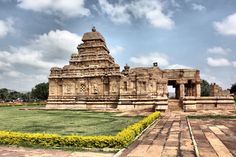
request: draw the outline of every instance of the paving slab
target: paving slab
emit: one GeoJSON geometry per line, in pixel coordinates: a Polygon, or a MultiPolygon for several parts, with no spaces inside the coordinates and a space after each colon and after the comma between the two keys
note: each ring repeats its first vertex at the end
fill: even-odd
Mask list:
{"type": "Polygon", "coordinates": [[[236,130],[236,120],[230,119],[209,119],[205,120],[197,119],[191,119],[190,122],[193,134],[197,144],[197,148],[199,151],[200,156],[208,157],[209,156],[214,156],[219,157],[217,156],[224,157],[232,157],[232,156],[236,157],[236,132],[233,130],[236,130]]]}
{"type": "Polygon", "coordinates": [[[12,147],[1,146],[0,149],[0,156],[3,157],[110,157],[114,156],[114,153],[108,153],[90,152],[80,152],[64,151],[60,150],[38,149],[25,148],[21,147],[16,147],[12,146],[12,147]]]}
{"type": "Polygon", "coordinates": [[[157,123],[147,130],[147,134],[141,136],[142,141],[140,139],[138,143],[136,142],[135,142],[128,147],[120,156],[121,157],[156,157],[175,157],[179,156],[188,157],[192,157],[196,156],[194,150],[193,144],[189,131],[186,119],[186,116],[178,113],[174,113],[172,112],[171,114],[167,114],[157,123]],[[145,138],[149,138],[148,144],[145,140],[145,138]],[[143,148],[144,143],[147,144],[143,148]]]}

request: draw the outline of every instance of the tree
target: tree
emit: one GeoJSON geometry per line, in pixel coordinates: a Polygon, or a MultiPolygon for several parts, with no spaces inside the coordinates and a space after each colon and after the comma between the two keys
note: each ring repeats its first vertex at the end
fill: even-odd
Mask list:
{"type": "Polygon", "coordinates": [[[43,100],[47,100],[48,96],[48,83],[41,83],[39,84],[38,84],[32,89],[31,94],[34,99],[43,100]]]}
{"type": "Polygon", "coordinates": [[[3,88],[1,89],[0,90],[0,99],[6,101],[4,100],[8,99],[8,94],[9,96],[8,89],[4,88],[3,88]]]}
{"type": "Polygon", "coordinates": [[[232,84],[232,85],[230,89],[230,93],[234,93],[232,94],[236,95],[236,83],[232,84]]]}
{"type": "Polygon", "coordinates": [[[205,80],[202,80],[201,83],[201,96],[209,96],[210,94],[210,87],[209,83],[205,80]]]}
{"type": "Polygon", "coordinates": [[[24,102],[31,102],[32,101],[31,96],[31,92],[26,92],[28,93],[23,93],[21,97],[24,102]]]}
{"type": "Polygon", "coordinates": [[[20,99],[22,94],[19,92],[15,91],[11,91],[10,93],[9,91],[9,94],[8,98],[10,101],[17,100],[19,97],[20,99]]]}

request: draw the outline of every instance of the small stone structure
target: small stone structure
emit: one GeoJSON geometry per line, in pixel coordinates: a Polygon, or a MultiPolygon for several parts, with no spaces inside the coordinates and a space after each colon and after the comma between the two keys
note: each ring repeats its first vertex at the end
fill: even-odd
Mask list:
{"type": "Polygon", "coordinates": [[[197,107],[195,98],[200,98],[201,89],[200,84],[201,83],[199,70],[193,69],[179,69],[163,70],[158,67],[158,63],[154,63],[152,67],[141,67],[131,68],[126,64],[120,73],[120,66],[116,64],[107,47],[104,37],[93,27],[91,32],[84,33],[82,40],[84,42],[77,47],[79,53],[72,54],[68,65],[66,65],[62,68],[55,67],[51,68],[51,72],[49,76],[49,96],[46,108],[51,109],[96,109],[113,108],[121,110],[128,110],[152,108],[158,110],[164,110],[168,109],[168,86],[173,86],[175,89],[175,98],[178,100],[176,105],[178,105],[187,111],[194,111],[197,107]],[[190,96],[190,100],[186,99],[190,96]]]}

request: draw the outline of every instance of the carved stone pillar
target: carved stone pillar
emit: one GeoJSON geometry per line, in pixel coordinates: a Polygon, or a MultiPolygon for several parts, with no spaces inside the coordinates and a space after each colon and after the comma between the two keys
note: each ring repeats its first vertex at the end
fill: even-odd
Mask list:
{"type": "Polygon", "coordinates": [[[201,95],[201,87],[200,83],[197,83],[196,86],[196,97],[200,97],[201,95]]]}
{"type": "Polygon", "coordinates": [[[180,86],[176,85],[175,90],[175,98],[178,99],[179,97],[179,87],[180,86]]]}
{"type": "Polygon", "coordinates": [[[168,86],[165,82],[163,85],[163,96],[166,97],[167,97],[168,91],[168,86]]]}
{"type": "Polygon", "coordinates": [[[192,89],[192,96],[196,96],[196,84],[193,84],[192,89]]]}
{"type": "Polygon", "coordinates": [[[192,96],[192,87],[191,86],[187,88],[187,96],[192,96]]]}
{"type": "Polygon", "coordinates": [[[183,83],[182,82],[179,86],[179,94],[180,98],[185,96],[185,87],[183,83]]]}
{"type": "Polygon", "coordinates": [[[193,96],[192,89],[192,84],[191,87],[189,89],[189,96],[193,96]]]}

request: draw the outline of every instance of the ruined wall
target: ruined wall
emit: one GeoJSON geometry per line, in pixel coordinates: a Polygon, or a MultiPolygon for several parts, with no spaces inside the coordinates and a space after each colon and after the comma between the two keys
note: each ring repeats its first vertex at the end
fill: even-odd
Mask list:
{"type": "Polygon", "coordinates": [[[228,90],[223,90],[218,84],[214,83],[212,84],[210,84],[210,96],[230,96],[230,91],[228,90]]]}

